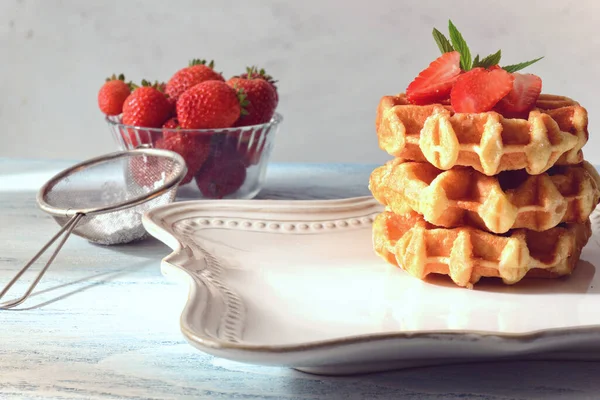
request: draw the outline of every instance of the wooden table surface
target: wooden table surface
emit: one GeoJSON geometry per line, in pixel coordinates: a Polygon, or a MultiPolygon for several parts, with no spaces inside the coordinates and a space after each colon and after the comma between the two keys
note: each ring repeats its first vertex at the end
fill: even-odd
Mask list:
{"type": "MultiPolygon", "coordinates": [[[[186,343],[179,330],[179,313],[184,302],[187,289],[162,277],[159,261],[171,251],[153,238],[139,244],[108,247],[93,245],[78,237],[71,237],[32,297],[17,309],[0,311],[0,399],[366,399],[600,399],[600,363],[584,362],[502,362],[422,368],[351,377],[331,377],[315,376],[288,369],[241,364],[203,354],[186,343]]],[[[57,231],[58,225],[37,207],[35,197],[37,189],[53,174],[72,163],[55,161],[0,159],[0,287],[57,231]]],[[[368,194],[367,181],[372,165],[271,165],[266,186],[259,198],[337,198],[368,194]]]]}

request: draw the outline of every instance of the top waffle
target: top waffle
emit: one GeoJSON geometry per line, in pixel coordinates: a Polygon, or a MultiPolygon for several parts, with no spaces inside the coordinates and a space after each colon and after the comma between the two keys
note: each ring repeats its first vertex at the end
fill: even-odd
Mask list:
{"type": "Polygon", "coordinates": [[[410,104],[403,93],[398,96],[385,96],[381,99],[377,112],[376,126],[380,147],[391,155],[412,161],[427,161],[443,171],[456,166],[469,166],[489,176],[495,175],[502,171],[524,169],[531,175],[543,173],[555,164],[561,165],[578,164],[583,160],[582,148],[588,140],[587,111],[576,102],[566,97],[544,94],[540,95],[535,108],[530,112],[528,120],[506,118],[493,111],[481,113],[455,113],[448,104],[437,104],[422,106],[410,104]]]}

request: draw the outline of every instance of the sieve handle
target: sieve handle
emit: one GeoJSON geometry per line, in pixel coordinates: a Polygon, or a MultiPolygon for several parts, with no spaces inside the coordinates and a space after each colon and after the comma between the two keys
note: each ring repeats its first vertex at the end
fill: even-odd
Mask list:
{"type": "Polygon", "coordinates": [[[39,282],[53,261],[76,226],[84,215],[78,213],[71,218],[39,251],[13,278],[2,290],[0,293],[0,299],[2,299],[9,290],[19,279],[33,264],[40,256],[44,254],[49,247],[64,233],[66,233],[61,240],[45,265],[40,271],[25,293],[19,298],[8,301],[0,304],[0,310],[5,309],[9,309],[22,303],[27,299],[39,282]]]}

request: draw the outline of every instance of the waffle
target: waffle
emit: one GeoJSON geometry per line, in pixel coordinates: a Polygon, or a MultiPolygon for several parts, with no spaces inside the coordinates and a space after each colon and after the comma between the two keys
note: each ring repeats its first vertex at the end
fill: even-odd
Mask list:
{"type": "Polygon", "coordinates": [[[400,267],[416,278],[423,279],[431,273],[448,275],[458,286],[470,288],[483,277],[500,277],[505,284],[514,284],[526,277],[553,278],[570,274],[575,268],[583,248],[591,236],[591,226],[589,220],[582,224],[567,224],[542,232],[520,229],[513,230],[508,235],[497,235],[469,227],[464,227],[451,229],[437,227],[428,223],[418,214],[413,212],[399,216],[387,210],[376,217],[373,226],[373,243],[376,253],[393,265],[400,267]]]}
{"type": "Polygon", "coordinates": [[[524,169],[531,175],[541,174],[555,164],[568,165],[581,163],[583,159],[582,148],[588,140],[587,111],[576,102],[566,97],[542,94],[527,119],[508,119],[493,111],[475,114],[463,113],[454,113],[449,104],[436,104],[423,106],[411,105],[403,94],[397,96],[384,96],[381,100],[377,111],[376,128],[380,147],[393,156],[415,161],[426,161],[445,171],[455,166],[469,166],[489,176],[495,175],[502,171],[524,169]]]}
{"type": "Polygon", "coordinates": [[[583,165],[552,168],[545,173],[538,175],[528,175],[523,171],[506,171],[492,178],[467,167],[456,167],[447,171],[442,171],[427,163],[421,162],[405,162],[395,159],[374,170],[370,176],[369,188],[377,200],[397,214],[403,214],[413,210],[424,216],[425,221],[441,227],[451,228],[469,225],[495,233],[504,233],[511,229],[524,228],[536,231],[542,231],[552,228],[561,223],[584,223],[598,204],[600,197],[600,185],[583,165]]]}

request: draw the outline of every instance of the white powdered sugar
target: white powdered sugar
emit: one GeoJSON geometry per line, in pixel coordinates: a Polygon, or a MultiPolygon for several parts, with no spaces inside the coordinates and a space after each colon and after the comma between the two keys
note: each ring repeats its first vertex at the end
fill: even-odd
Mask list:
{"type": "Polygon", "coordinates": [[[131,242],[142,238],[146,236],[146,231],[142,224],[141,219],[143,212],[137,208],[134,207],[119,211],[96,216],[89,222],[97,233],[93,241],[102,244],[121,244],[131,242]]]}

